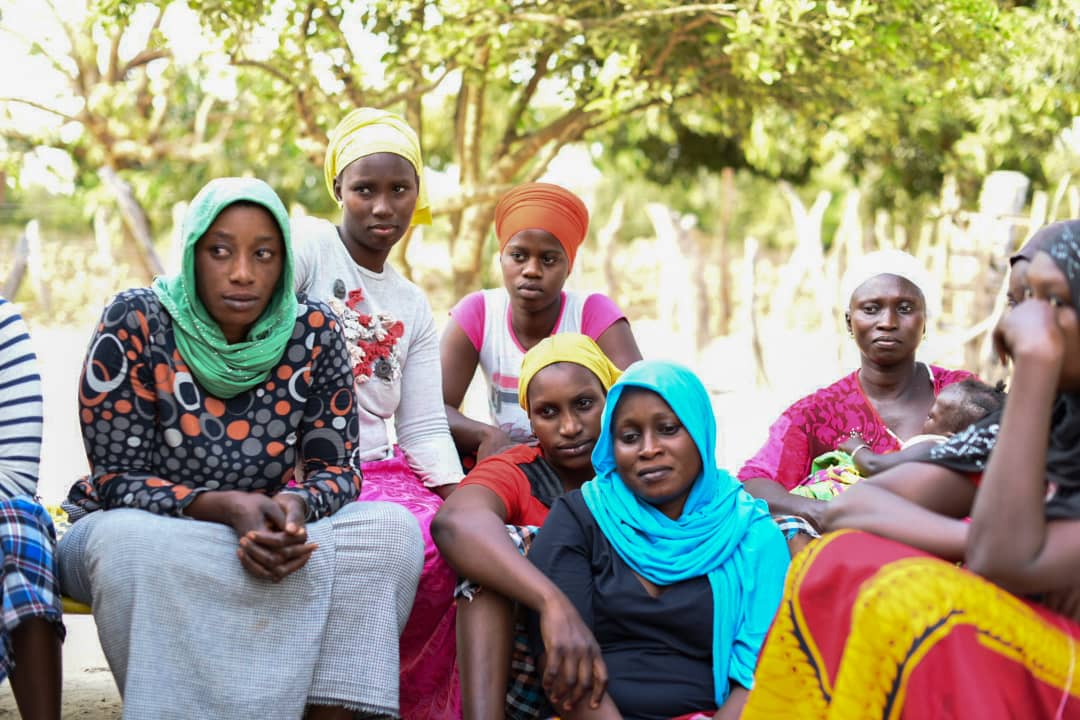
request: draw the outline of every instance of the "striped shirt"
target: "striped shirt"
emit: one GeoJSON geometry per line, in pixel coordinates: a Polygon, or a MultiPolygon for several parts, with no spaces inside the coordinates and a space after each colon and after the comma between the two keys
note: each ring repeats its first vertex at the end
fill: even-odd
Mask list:
{"type": "Polygon", "coordinates": [[[43,404],[37,359],[32,349],[26,326],[14,305],[0,296],[0,499],[35,495],[38,477],[42,428],[42,408],[43,404]]]}

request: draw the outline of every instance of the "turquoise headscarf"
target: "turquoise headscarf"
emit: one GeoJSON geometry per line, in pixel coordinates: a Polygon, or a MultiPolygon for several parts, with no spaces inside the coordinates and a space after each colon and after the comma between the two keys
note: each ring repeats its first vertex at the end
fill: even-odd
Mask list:
{"type": "Polygon", "coordinates": [[[599,527],[619,555],[635,572],[662,587],[701,576],[708,576],[713,596],[713,670],[717,708],[721,706],[729,694],[729,679],[749,689],[752,685],[757,656],[780,603],[790,555],[782,534],[772,520],[766,503],[749,495],[729,473],[715,466],[716,423],[707,391],[693,372],[678,364],[662,361],[641,361],[631,365],[609,391],[603,415],[601,433],[591,457],[597,476],[582,486],[582,494],[599,527]],[[681,517],[675,521],[632,493],[616,473],[612,421],[624,390],[632,386],[654,391],[667,402],[689,433],[701,454],[703,470],[690,491],[681,517]]]}
{"type": "Polygon", "coordinates": [[[184,242],[180,274],[155,278],[152,288],[173,320],[175,339],[180,355],[200,384],[217,398],[229,399],[263,382],[272,368],[278,364],[294,330],[298,304],[293,288],[294,261],[290,238],[288,212],[269,184],[257,179],[232,177],[215,179],[202,188],[192,201],[185,216],[182,230],[184,242]],[[195,275],[195,245],[223,210],[237,202],[250,202],[267,208],[281,229],[284,251],[283,270],[271,300],[244,341],[230,344],[198,296],[195,275]]]}

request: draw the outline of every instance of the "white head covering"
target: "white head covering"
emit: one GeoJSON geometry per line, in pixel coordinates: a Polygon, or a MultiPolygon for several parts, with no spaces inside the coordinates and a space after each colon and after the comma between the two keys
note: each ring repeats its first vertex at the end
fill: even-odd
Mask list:
{"type": "Polygon", "coordinates": [[[866,254],[858,258],[848,269],[841,282],[841,297],[844,302],[844,308],[849,307],[854,292],[864,283],[880,275],[893,275],[906,279],[918,288],[923,294],[928,319],[937,316],[941,310],[941,295],[940,288],[931,274],[910,254],[902,251],[889,249],[866,254]]]}

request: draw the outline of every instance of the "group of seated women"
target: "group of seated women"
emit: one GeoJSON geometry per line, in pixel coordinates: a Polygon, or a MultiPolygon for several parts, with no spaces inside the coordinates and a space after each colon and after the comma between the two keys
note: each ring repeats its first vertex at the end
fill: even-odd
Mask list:
{"type": "Polygon", "coordinates": [[[494,211],[505,288],[471,293],[454,307],[440,343],[426,295],[386,261],[412,226],[430,221],[419,141],[395,114],[364,107],[349,114],[330,135],[324,172],[328,191],[342,207],[341,223],[290,217],[271,187],[256,179],[214,179],[193,199],[184,222],[181,271],[113,298],[94,330],[79,383],[80,420],[91,473],[73,486],[63,506],[71,523],[57,543],[50,516],[34,501],[41,428],[40,384],[24,327],[8,302],[0,300],[0,540],[3,550],[0,664],[25,718],[60,717],[61,594],[90,606],[128,718],[564,718],[983,717],[1080,717],[1080,680],[1074,674],[1080,598],[1073,574],[1080,557],[1080,220],[1047,226],[1013,260],[1010,308],[994,333],[999,352],[1015,364],[1009,401],[969,375],[917,362],[915,353],[938,303],[931,280],[912,257],[894,250],[869,254],[847,272],[845,321],[862,355],[859,370],[794,404],[773,424],[764,447],[734,475],[719,467],[710,394],[692,371],[677,363],[643,359],[626,318],[608,297],[562,289],[589,227],[582,200],[555,184],[531,183],[507,192],[494,211]],[[477,366],[488,380],[491,421],[467,418],[459,407],[477,366]]]}

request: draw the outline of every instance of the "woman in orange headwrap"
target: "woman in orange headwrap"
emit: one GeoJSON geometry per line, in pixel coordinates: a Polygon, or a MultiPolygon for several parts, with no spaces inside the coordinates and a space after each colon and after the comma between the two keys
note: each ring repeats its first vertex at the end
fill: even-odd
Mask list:
{"type": "Polygon", "coordinates": [[[494,215],[504,287],[470,293],[455,306],[441,340],[443,394],[452,435],[463,457],[475,454],[479,460],[512,444],[533,441],[528,419],[517,403],[520,367],[524,353],[549,335],[573,331],[591,336],[620,370],[642,358],[626,318],[612,300],[602,293],[564,291],[564,285],[588,229],[588,210],[578,196],[559,186],[546,183],[528,183],[510,190],[499,202],[494,215]],[[478,364],[488,380],[491,420],[488,424],[466,417],[458,410],[478,364]]]}

